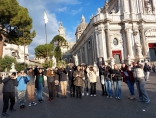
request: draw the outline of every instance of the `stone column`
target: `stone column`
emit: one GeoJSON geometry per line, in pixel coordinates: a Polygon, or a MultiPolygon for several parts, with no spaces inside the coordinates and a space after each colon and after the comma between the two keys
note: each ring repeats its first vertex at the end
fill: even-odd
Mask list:
{"type": "Polygon", "coordinates": [[[105,31],[106,36],[106,40],[107,52],[107,58],[111,58],[112,56],[112,52],[111,47],[110,38],[109,33],[110,35],[110,31],[111,30],[107,29],[105,31]]]}
{"type": "Polygon", "coordinates": [[[101,57],[105,56],[103,54],[103,49],[102,36],[102,30],[98,30],[97,34],[98,40],[98,44],[99,52],[99,56],[101,57]]]}
{"type": "Polygon", "coordinates": [[[155,5],[154,0],[152,0],[152,10],[154,14],[155,12],[155,5]]]}
{"type": "Polygon", "coordinates": [[[96,40],[96,44],[97,56],[98,58],[100,56],[100,52],[99,45],[98,34],[96,30],[95,34],[96,40]]]}
{"type": "Polygon", "coordinates": [[[133,3],[135,3],[134,0],[130,0],[130,4],[131,14],[131,18],[134,19],[134,14],[133,3]]]}
{"type": "Polygon", "coordinates": [[[141,34],[141,38],[142,46],[143,56],[147,56],[146,41],[145,40],[144,29],[142,29],[144,28],[140,29],[141,34]]]}
{"type": "Polygon", "coordinates": [[[130,43],[129,33],[129,29],[127,28],[126,30],[125,28],[126,36],[127,41],[126,39],[127,52],[128,54],[126,55],[130,55],[128,56],[132,57],[132,55],[130,43]]]}

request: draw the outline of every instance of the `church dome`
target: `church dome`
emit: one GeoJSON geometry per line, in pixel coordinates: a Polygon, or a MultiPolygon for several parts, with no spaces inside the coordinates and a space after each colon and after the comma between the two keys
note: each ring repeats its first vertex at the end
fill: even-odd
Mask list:
{"type": "Polygon", "coordinates": [[[76,33],[81,32],[82,33],[84,31],[88,24],[85,22],[85,19],[83,15],[82,14],[81,22],[78,26],[76,30],[76,33]]]}

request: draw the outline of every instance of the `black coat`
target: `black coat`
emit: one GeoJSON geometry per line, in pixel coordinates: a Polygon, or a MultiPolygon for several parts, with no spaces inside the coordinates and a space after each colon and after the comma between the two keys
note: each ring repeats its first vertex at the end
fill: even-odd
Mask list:
{"type": "Polygon", "coordinates": [[[112,73],[113,74],[115,74],[114,78],[113,76],[112,79],[113,81],[117,81],[122,80],[121,78],[121,74],[120,70],[114,70],[113,68],[112,73]]]}
{"type": "Polygon", "coordinates": [[[67,72],[65,68],[63,69],[64,70],[60,69],[58,71],[60,77],[60,81],[67,81],[67,72]]]}
{"type": "Polygon", "coordinates": [[[9,76],[1,81],[4,83],[2,92],[15,92],[15,86],[19,85],[18,84],[18,83],[16,79],[14,80],[13,78],[12,80],[10,76],[9,76]]]}
{"type": "Polygon", "coordinates": [[[74,73],[74,69],[69,67],[68,69],[67,67],[67,71],[69,80],[73,80],[74,79],[73,74],[74,73]]]}

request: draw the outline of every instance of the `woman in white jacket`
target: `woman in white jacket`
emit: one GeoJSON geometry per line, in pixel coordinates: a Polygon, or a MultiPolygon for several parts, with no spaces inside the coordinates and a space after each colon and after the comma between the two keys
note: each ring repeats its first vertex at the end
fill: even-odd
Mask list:
{"type": "Polygon", "coordinates": [[[138,90],[139,96],[139,101],[142,102],[149,103],[150,101],[147,93],[144,86],[145,86],[145,79],[143,78],[145,78],[143,69],[143,65],[139,64],[133,73],[134,78],[136,78],[136,85],[138,90]]]}
{"type": "Polygon", "coordinates": [[[97,83],[96,74],[96,70],[97,69],[93,68],[93,66],[88,66],[87,71],[86,69],[90,83],[91,88],[90,95],[91,96],[96,96],[96,81],[97,83]]]}

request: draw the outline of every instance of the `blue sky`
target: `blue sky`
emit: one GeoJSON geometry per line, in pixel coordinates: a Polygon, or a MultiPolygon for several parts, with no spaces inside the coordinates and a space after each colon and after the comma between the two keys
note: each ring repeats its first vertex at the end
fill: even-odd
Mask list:
{"type": "Polygon", "coordinates": [[[48,21],[47,25],[48,42],[50,42],[54,36],[58,34],[59,22],[62,22],[66,30],[67,40],[68,41],[75,42],[75,32],[77,27],[80,22],[82,14],[85,16],[87,24],[90,20],[90,16],[97,13],[97,9],[104,6],[105,0],[33,0],[33,3],[32,0],[18,0],[19,4],[24,7],[28,8],[30,16],[33,20],[33,29],[36,30],[37,35],[36,36],[33,40],[33,41],[29,46],[29,52],[30,58],[33,58],[34,56],[34,48],[39,45],[44,44],[45,44],[45,32],[43,15],[44,13],[44,9],[45,9],[48,17],[49,23],[48,21]]]}

